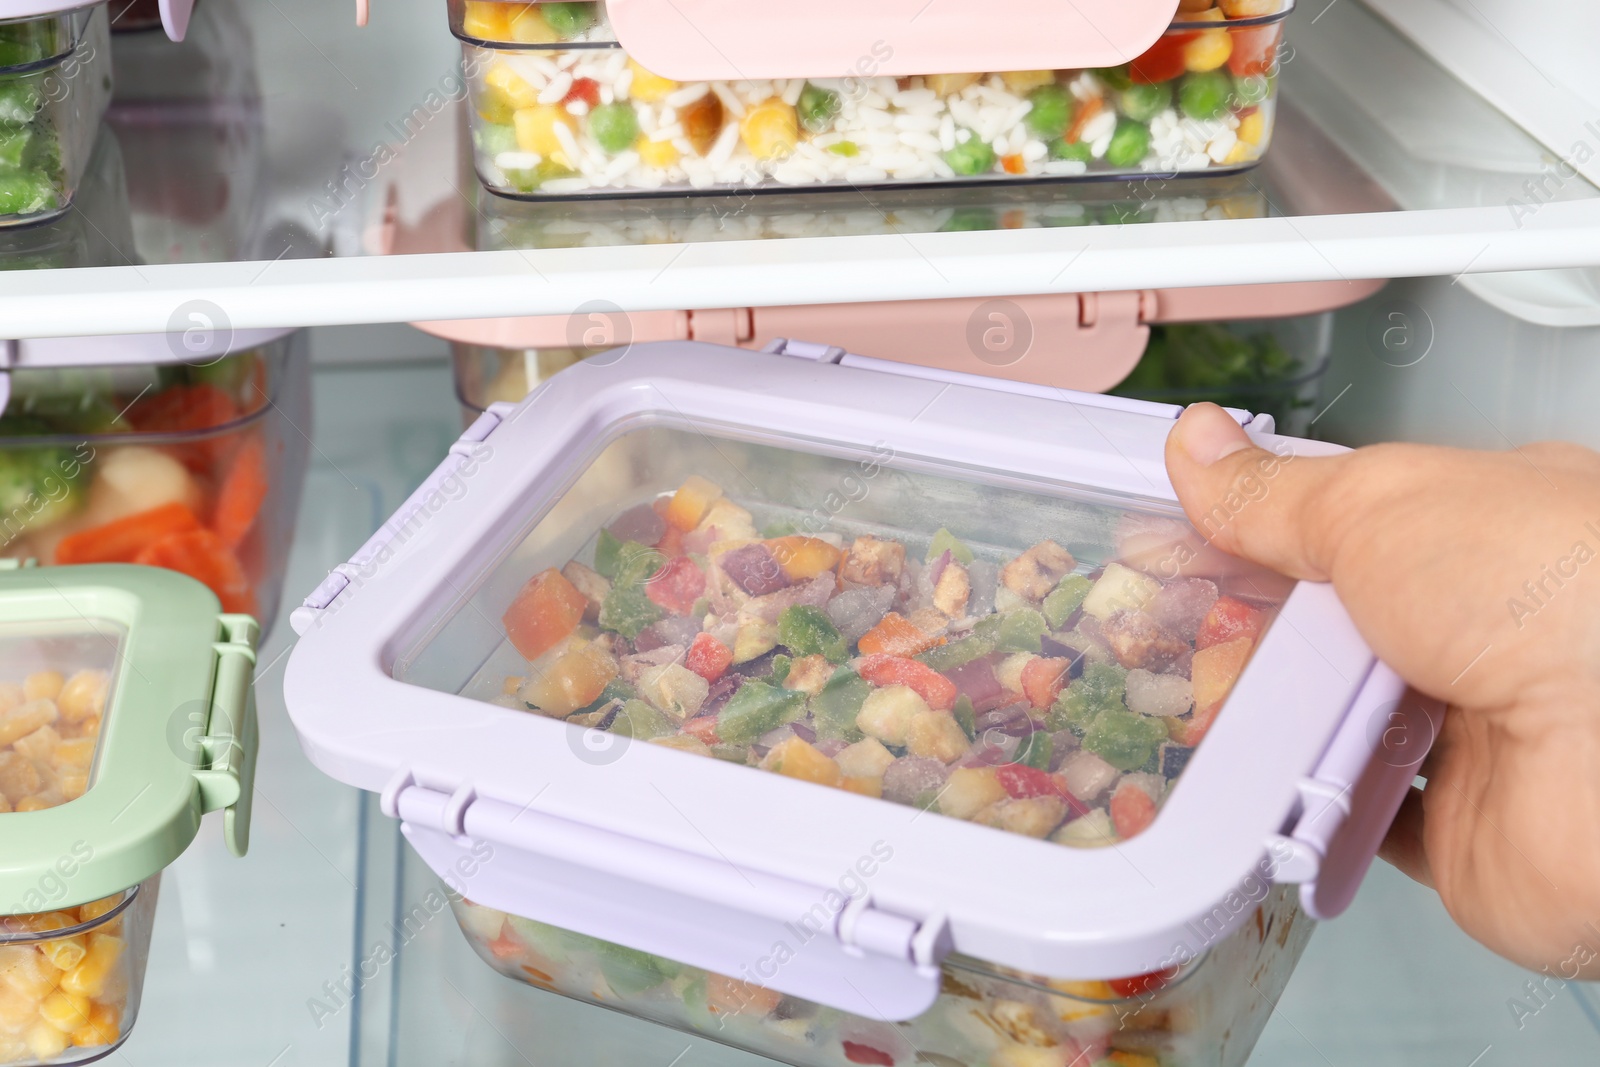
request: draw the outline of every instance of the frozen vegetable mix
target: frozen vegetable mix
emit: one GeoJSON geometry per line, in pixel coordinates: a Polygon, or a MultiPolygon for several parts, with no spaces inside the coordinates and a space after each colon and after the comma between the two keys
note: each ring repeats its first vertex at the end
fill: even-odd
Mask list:
{"type": "Polygon", "coordinates": [[[1048,537],[1016,551],[966,544],[952,528],[905,538],[837,529],[760,528],[753,513],[698,475],[652,502],[625,511],[597,534],[590,554],[531,576],[503,613],[506,638],[528,664],[525,675],[506,677],[501,704],[808,781],[1074,847],[1095,847],[1129,839],[1146,829],[1214,720],[1270,617],[1272,606],[1224,593],[1210,579],[1155,576],[1130,561],[1086,561],[1048,537]]]}
{"type": "Polygon", "coordinates": [[[514,195],[565,195],[646,190],[723,190],[757,186],[788,187],[1209,171],[1243,168],[1258,160],[1270,137],[1281,21],[1291,6],[1278,0],[1185,1],[1167,32],[1134,61],[1114,68],[936,74],[896,77],[818,72],[813,78],[681,82],[657,75],[631,58],[612,33],[600,4],[512,3],[452,0],[452,27],[463,42],[479,175],[493,191],[514,195]]]}

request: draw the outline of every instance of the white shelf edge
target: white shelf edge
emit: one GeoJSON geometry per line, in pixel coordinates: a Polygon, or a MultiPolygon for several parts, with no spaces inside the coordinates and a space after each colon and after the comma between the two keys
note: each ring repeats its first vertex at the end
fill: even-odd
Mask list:
{"type": "Polygon", "coordinates": [[[280,261],[13,272],[0,285],[0,338],[168,331],[202,301],[219,325],[238,329],[567,313],[598,299],[631,311],[1035,294],[1209,285],[1405,277],[1600,265],[1600,200],[1552,203],[1517,224],[1503,207],[1037,230],[866,236],[280,261]]]}

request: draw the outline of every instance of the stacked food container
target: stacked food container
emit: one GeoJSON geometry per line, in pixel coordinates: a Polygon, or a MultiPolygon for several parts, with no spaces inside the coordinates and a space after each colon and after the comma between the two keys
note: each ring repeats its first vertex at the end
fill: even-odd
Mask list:
{"type": "Polygon", "coordinates": [[[197,833],[203,812],[222,810],[224,835],[235,856],[246,850],[257,739],[252,680],[257,627],[250,617],[223,612],[215,595],[190,578],[157,569],[120,565],[33,570],[14,567],[0,574],[0,830],[5,842],[0,869],[0,1065],[77,1064],[102,1058],[122,1044],[137,1017],[161,871],[180,855],[197,833]]]}
{"type": "MultiPolygon", "coordinates": [[[[647,344],[558,373],[517,405],[493,404],[403,507],[300,607],[284,692],[305,751],[329,775],[372,791],[451,891],[464,932],[487,963],[522,982],[666,1023],[797,1065],[1242,1064],[1311,931],[1348,903],[1423,753],[1382,747],[1404,687],[1364,646],[1329,587],[1290,581],[1216,552],[1183,518],[1165,477],[1161,450],[1178,408],[927,370],[790,340],[759,354],[701,344],[647,344]]],[[[1281,464],[1336,448],[1272,435],[1270,419],[1236,414],[1281,464]]]]}
{"type": "Polygon", "coordinates": [[[1291,0],[1150,0],[1084,9],[1030,0],[929,10],[907,3],[868,6],[832,0],[797,8],[706,2],[665,5],[646,0],[576,3],[449,0],[450,28],[461,41],[472,103],[478,174],[489,188],[509,196],[558,196],[746,188],[1071,178],[1226,171],[1254,164],[1270,142],[1276,89],[1276,57],[1291,0]]]}

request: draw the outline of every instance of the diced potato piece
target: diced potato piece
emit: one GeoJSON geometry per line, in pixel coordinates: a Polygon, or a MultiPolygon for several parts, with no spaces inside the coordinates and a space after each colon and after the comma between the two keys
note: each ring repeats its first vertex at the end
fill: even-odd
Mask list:
{"type": "Polygon", "coordinates": [[[1020,694],[1024,692],[1022,677],[1029,663],[1041,657],[1029,652],[1018,652],[1008,656],[997,665],[995,672],[997,681],[1006,692],[1020,694]]]}
{"type": "Polygon", "coordinates": [[[1110,563],[1085,597],[1081,606],[1084,612],[1103,622],[1119,610],[1140,611],[1162,587],[1155,579],[1117,563],[1110,563]]]}
{"type": "Polygon", "coordinates": [[[13,806],[20,800],[37,792],[43,785],[42,779],[35,765],[28,759],[17,753],[10,751],[0,751],[0,792],[13,806]]]}
{"type": "Polygon", "coordinates": [[[40,1000],[57,985],[62,973],[30,945],[0,945],[0,984],[33,1001],[40,1000]]]}
{"type": "Polygon", "coordinates": [[[32,700],[0,714],[0,747],[8,746],[43,726],[56,722],[59,716],[56,704],[48,700],[32,700]]]}
{"type": "Polygon", "coordinates": [[[776,647],[778,634],[776,624],[757,619],[741,618],[734,636],[732,647],[733,663],[737,664],[746,662],[764,654],[776,647]]]}
{"type": "Polygon", "coordinates": [[[821,654],[813,654],[794,661],[783,683],[785,688],[804,692],[809,696],[816,696],[826,684],[836,668],[821,654]]]}
{"type": "Polygon", "coordinates": [[[940,812],[957,818],[970,819],[985,809],[1007,797],[1007,792],[1000,783],[994,769],[989,767],[969,767],[952,770],[944,787],[940,792],[938,802],[940,812]]]}
{"type": "Polygon", "coordinates": [[[1043,796],[1024,798],[1013,798],[1000,801],[979,813],[975,821],[1007,831],[1037,838],[1045,838],[1060,824],[1067,811],[1065,803],[1056,797],[1043,796]]]}
{"type": "Polygon", "coordinates": [[[967,736],[950,712],[930,710],[913,715],[906,736],[906,749],[911,755],[934,758],[946,763],[954,762],[969,750],[969,742],[967,736]]]}
{"type": "Polygon", "coordinates": [[[845,776],[840,783],[841,788],[847,791],[876,798],[882,798],[883,779],[878,777],[845,776]]]}
{"type": "Polygon", "coordinates": [[[938,610],[951,618],[959,618],[965,615],[971,591],[970,581],[967,570],[961,563],[952,561],[942,571],[933,591],[933,603],[938,610]]]}
{"type": "Polygon", "coordinates": [[[602,650],[590,644],[560,655],[546,666],[535,665],[531,676],[518,695],[525,702],[547,715],[564,717],[598,699],[606,684],[617,676],[617,662],[602,650]]]}
{"type": "Polygon", "coordinates": [[[703,742],[696,738],[686,734],[680,734],[653,738],[648,743],[710,758],[714,758],[710,748],[703,742]]]}
{"type": "Polygon", "coordinates": [[[899,746],[905,745],[914,716],[931,710],[925,700],[908,686],[895,685],[875,689],[868,695],[857,715],[856,725],[864,733],[888,745],[899,746]]]}
{"type": "Polygon", "coordinates": [[[55,990],[40,1001],[39,1014],[44,1021],[66,1035],[89,1024],[90,1018],[90,1001],[88,997],[59,990],[55,990]]]}
{"type": "Polygon", "coordinates": [[[536,153],[546,158],[570,165],[563,143],[556,131],[556,126],[564,126],[575,134],[577,122],[565,108],[559,105],[537,105],[517,110],[514,115],[513,122],[518,148],[523,151],[536,153]]]}
{"type": "Polygon", "coordinates": [[[904,569],[905,549],[900,542],[881,540],[867,535],[855,539],[841,569],[841,578],[845,581],[861,585],[880,585],[897,583],[904,569]]]}
{"type": "MultiPolygon", "coordinates": [[[[678,529],[686,532],[695,529],[706,515],[713,503],[724,496],[721,487],[698,475],[690,475],[674,494],[666,509],[665,520],[678,529]]],[[[647,99],[640,91],[639,75],[636,71],[631,93],[641,99],[647,99]]]]}
{"type": "Polygon", "coordinates": [[[1035,544],[1022,554],[1009,562],[1001,569],[1000,578],[1004,586],[1031,602],[1039,602],[1054,589],[1062,577],[1074,568],[1075,560],[1068,551],[1047,538],[1035,544]]]}
{"type": "Polygon", "coordinates": [[[106,985],[125,948],[125,943],[122,938],[109,934],[96,932],[89,935],[89,951],[76,968],[61,975],[60,986],[63,990],[93,998],[100,996],[106,985]]]}
{"type": "Polygon", "coordinates": [[[1055,72],[1051,70],[1026,70],[1024,71],[1006,71],[1001,74],[1002,80],[1008,90],[1015,94],[1024,96],[1036,88],[1055,82],[1055,72]]]}
{"type": "Polygon", "coordinates": [[[597,622],[601,605],[606,596],[611,590],[611,582],[589,567],[573,559],[563,566],[560,573],[584,597],[585,603],[583,619],[591,623],[597,622]]]}
{"type": "Polygon", "coordinates": [[[1107,810],[1097,808],[1061,827],[1050,838],[1054,843],[1083,848],[1104,847],[1115,843],[1117,839],[1107,810]]]}
{"type": "Polygon", "coordinates": [[[31,760],[42,762],[50,762],[52,756],[61,739],[59,734],[51,725],[45,725],[14,742],[12,747],[15,752],[31,760]]]}
{"type": "Polygon", "coordinates": [[[1191,678],[1196,712],[1213,709],[1224,701],[1241,673],[1254,646],[1253,638],[1245,636],[1195,652],[1191,667],[1191,678]]]}
{"type": "Polygon", "coordinates": [[[941,97],[952,96],[977,83],[982,75],[975,73],[959,73],[955,74],[938,74],[924,76],[924,84],[941,97]]]}
{"type": "Polygon", "coordinates": [[[181,462],[161,448],[139,445],[129,445],[108,449],[97,458],[88,504],[83,514],[88,522],[98,525],[174,502],[182,503],[198,514],[204,513],[201,487],[181,462]]]}
{"type": "Polygon", "coordinates": [[[848,746],[839,752],[835,758],[843,773],[848,777],[881,778],[895,757],[878,739],[869,737],[848,746]]]}
{"type": "Polygon", "coordinates": [[[640,692],[650,703],[670,717],[679,722],[696,714],[704,703],[709,693],[709,682],[680,663],[669,663],[649,671],[640,679],[640,692]]]}
{"type": "Polygon", "coordinates": [[[810,744],[796,736],[792,736],[773,748],[762,761],[761,768],[790,777],[818,784],[837,787],[841,784],[843,776],[837,763],[810,744]]]}
{"type": "Polygon", "coordinates": [[[708,532],[715,527],[718,541],[735,540],[757,540],[759,535],[749,511],[726,497],[720,497],[711,502],[695,530],[708,532]]]}
{"type": "Polygon", "coordinates": [[[59,695],[65,683],[65,677],[58,671],[49,670],[30,673],[24,680],[22,687],[25,700],[44,699],[55,700],[59,695]]]}
{"type": "Polygon", "coordinates": [[[69,722],[79,722],[91,716],[103,716],[109,681],[107,672],[100,670],[84,670],[75,673],[64,684],[56,701],[62,717],[69,722]]]}

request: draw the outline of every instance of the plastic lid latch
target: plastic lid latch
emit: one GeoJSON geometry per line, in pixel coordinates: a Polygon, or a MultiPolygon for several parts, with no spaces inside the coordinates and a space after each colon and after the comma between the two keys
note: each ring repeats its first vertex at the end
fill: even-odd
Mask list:
{"type": "Polygon", "coordinates": [[[201,765],[192,772],[199,786],[202,809],[206,811],[224,811],[224,835],[231,853],[242,857],[248,849],[250,819],[259,735],[253,685],[259,625],[250,615],[226,614],[219,616],[219,640],[213,644],[216,663],[205,733],[197,740],[202,754],[201,765]]]}

